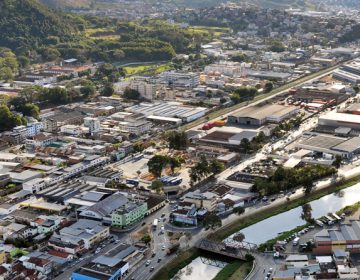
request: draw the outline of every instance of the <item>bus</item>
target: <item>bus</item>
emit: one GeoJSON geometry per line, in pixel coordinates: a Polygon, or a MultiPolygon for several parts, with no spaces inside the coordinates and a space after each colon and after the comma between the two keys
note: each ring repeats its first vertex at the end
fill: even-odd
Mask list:
{"type": "Polygon", "coordinates": [[[325,219],[329,220],[328,221],[328,225],[332,225],[334,223],[334,219],[329,216],[325,216],[325,219]]]}
{"type": "Polygon", "coordinates": [[[331,213],[331,214],[337,221],[341,221],[341,217],[340,217],[335,213],[331,213]]]}
{"type": "Polygon", "coordinates": [[[175,186],[181,184],[182,180],[181,178],[168,176],[164,176],[159,179],[164,185],[166,185],[175,186]]]}
{"type": "Polygon", "coordinates": [[[182,179],[180,178],[173,178],[175,179],[171,179],[168,183],[170,185],[174,186],[178,185],[182,183],[182,179]]]}
{"type": "Polygon", "coordinates": [[[139,180],[137,179],[126,179],[126,184],[137,186],[139,185],[139,180]]]}
{"type": "Polygon", "coordinates": [[[318,220],[316,220],[316,224],[321,227],[325,226],[324,225],[324,223],[322,221],[318,220]]]}
{"type": "Polygon", "coordinates": [[[293,246],[297,246],[299,242],[300,238],[298,237],[296,237],[293,241],[293,246]]]}
{"type": "Polygon", "coordinates": [[[142,153],[140,154],[134,155],[132,159],[134,160],[132,161],[137,161],[143,158],[144,156],[142,153]]]}
{"type": "Polygon", "coordinates": [[[154,219],[153,224],[153,229],[156,230],[157,228],[158,223],[158,219],[154,219]]]}

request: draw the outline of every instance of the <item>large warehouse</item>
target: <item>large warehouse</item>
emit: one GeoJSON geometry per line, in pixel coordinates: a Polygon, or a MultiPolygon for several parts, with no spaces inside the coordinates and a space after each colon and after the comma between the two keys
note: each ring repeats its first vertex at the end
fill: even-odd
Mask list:
{"type": "Polygon", "coordinates": [[[325,154],[338,155],[342,156],[344,158],[350,158],[354,155],[360,153],[360,137],[345,138],[341,137],[337,137],[330,135],[314,133],[305,133],[301,138],[296,144],[296,147],[302,149],[325,154]]]}
{"type": "Polygon", "coordinates": [[[345,127],[360,130],[360,115],[358,114],[351,113],[347,112],[340,112],[332,111],[328,113],[319,117],[318,124],[322,126],[328,126],[336,128],[339,127],[345,127]]]}
{"type": "Polygon", "coordinates": [[[356,60],[351,62],[343,65],[343,66],[333,71],[333,78],[336,79],[354,84],[356,84],[360,82],[360,60],[358,59],[356,60]]]}
{"type": "Polygon", "coordinates": [[[298,113],[298,108],[294,106],[287,106],[275,104],[261,106],[254,106],[248,107],[228,117],[228,122],[234,124],[246,125],[259,126],[263,125],[269,122],[272,123],[279,123],[284,120],[298,113]]]}
{"type": "Polygon", "coordinates": [[[164,102],[160,103],[141,103],[128,108],[125,110],[134,113],[139,113],[143,114],[147,117],[151,116],[152,117],[156,116],[159,117],[176,118],[180,119],[184,122],[190,122],[194,120],[204,116],[208,109],[203,107],[195,107],[182,105],[181,103],[175,102],[164,102]]]}

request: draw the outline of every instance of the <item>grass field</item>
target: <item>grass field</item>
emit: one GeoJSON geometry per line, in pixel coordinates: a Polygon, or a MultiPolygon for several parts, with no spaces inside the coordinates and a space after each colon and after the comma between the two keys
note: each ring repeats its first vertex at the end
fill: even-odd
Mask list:
{"type": "Polygon", "coordinates": [[[117,35],[114,29],[110,28],[89,28],[85,30],[85,36],[95,39],[103,39],[112,40],[119,39],[121,35],[117,35]]]}
{"type": "Polygon", "coordinates": [[[252,262],[244,262],[237,260],[230,263],[223,268],[216,276],[213,280],[224,280],[235,279],[233,280],[245,279],[246,276],[250,271],[252,267],[252,262]]]}
{"type": "Polygon", "coordinates": [[[124,70],[127,76],[128,77],[136,75],[151,75],[158,74],[165,71],[172,69],[172,67],[171,63],[165,63],[163,64],[155,64],[141,65],[127,66],[123,67],[124,70]]]}
{"type": "Polygon", "coordinates": [[[218,27],[200,26],[190,26],[189,29],[191,31],[198,34],[210,35],[211,34],[216,37],[220,37],[220,36],[230,32],[230,28],[226,27],[218,27]]]}

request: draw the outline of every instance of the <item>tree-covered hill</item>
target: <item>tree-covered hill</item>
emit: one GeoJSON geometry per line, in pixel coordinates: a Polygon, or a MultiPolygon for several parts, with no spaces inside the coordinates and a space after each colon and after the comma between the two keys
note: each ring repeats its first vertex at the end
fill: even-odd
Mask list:
{"type": "Polygon", "coordinates": [[[69,17],[58,12],[55,12],[44,6],[35,0],[0,0],[0,7],[1,14],[0,19],[0,46],[4,47],[8,47],[14,50],[18,53],[23,53],[45,44],[49,41],[58,40],[65,41],[70,39],[76,30],[69,17]]]}

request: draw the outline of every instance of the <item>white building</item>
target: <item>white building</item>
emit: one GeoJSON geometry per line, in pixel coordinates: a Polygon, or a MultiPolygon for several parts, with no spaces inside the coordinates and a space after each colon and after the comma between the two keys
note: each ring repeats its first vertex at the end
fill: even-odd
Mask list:
{"type": "Polygon", "coordinates": [[[64,125],[60,127],[60,129],[61,133],[71,135],[77,136],[82,134],[83,132],[83,130],[81,126],[76,125],[72,125],[68,124],[70,125],[64,125]]]}
{"type": "Polygon", "coordinates": [[[78,244],[80,240],[84,241],[84,248],[89,249],[93,247],[97,243],[105,239],[109,236],[109,227],[102,226],[101,222],[85,219],[81,219],[72,225],[64,228],[59,231],[59,235],[54,237],[57,237],[63,242],[78,244]]]}
{"type": "Polygon", "coordinates": [[[213,74],[219,74],[232,77],[235,76],[240,76],[242,69],[241,63],[235,62],[231,62],[221,61],[221,62],[214,64],[209,65],[205,67],[204,71],[206,75],[213,74]]]}
{"type": "Polygon", "coordinates": [[[197,73],[187,72],[188,73],[182,72],[168,71],[160,74],[160,78],[165,82],[171,85],[178,87],[192,88],[197,86],[198,84],[199,86],[199,80],[200,82],[199,76],[197,73]]]}
{"type": "Polygon", "coordinates": [[[49,259],[44,259],[36,257],[30,257],[24,256],[20,258],[20,261],[22,261],[23,266],[29,269],[35,270],[42,273],[42,274],[46,275],[51,273],[53,264],[52,261],[48,260],[49,259]]]}
{"type": "Polygon", "coordinates": [[[19,126],[17,126],[13,128],[13,132],[16,133],[18,133],[23,140],[26,139],[28,133],[27,131],[27,127],[23,125],[19,126]]]}
{"type": "Polygon", "coordinates": [[[125,132],[132,133],[139,135],[143,134],[150,130],[152,126],[152,123],[148,121],[138,120],[140,121],[123,121],[119,122],[119,126],[120,130],[125,132]]]}
{"type": "Polygon", "coordinates": [[[92,135],[100,131],[100,120],[97,118],[90,117],[86,117],[85,119],[84,117],[84,126],[89,128],[89,133],[92,135]]]}
{"type": "Polygon", "coordinates": [[[45,189],[46,184],[45,180],[41,178],[35,178],[31,180],[24,183],[23,183],[22,187],[24,191],[25,190],[29,191],[33,193],[43,189],[44,187],[45,189]]]}
{"type": "Polygon", "coordinates": [[[40,133],[43,128],[43,123],[41,122],[35,121],[37,122],[32,122],[27,124],[27,137],[32,137],[40,133]]]}
{"type": "Polygon", "coordinates": [[[132,79],[130,83],[130,88],[139,92],[141,97],[148,100],[152,101],[156,93],[157,88],[156,84],[150,83],[144,79],[132,79]]]}

